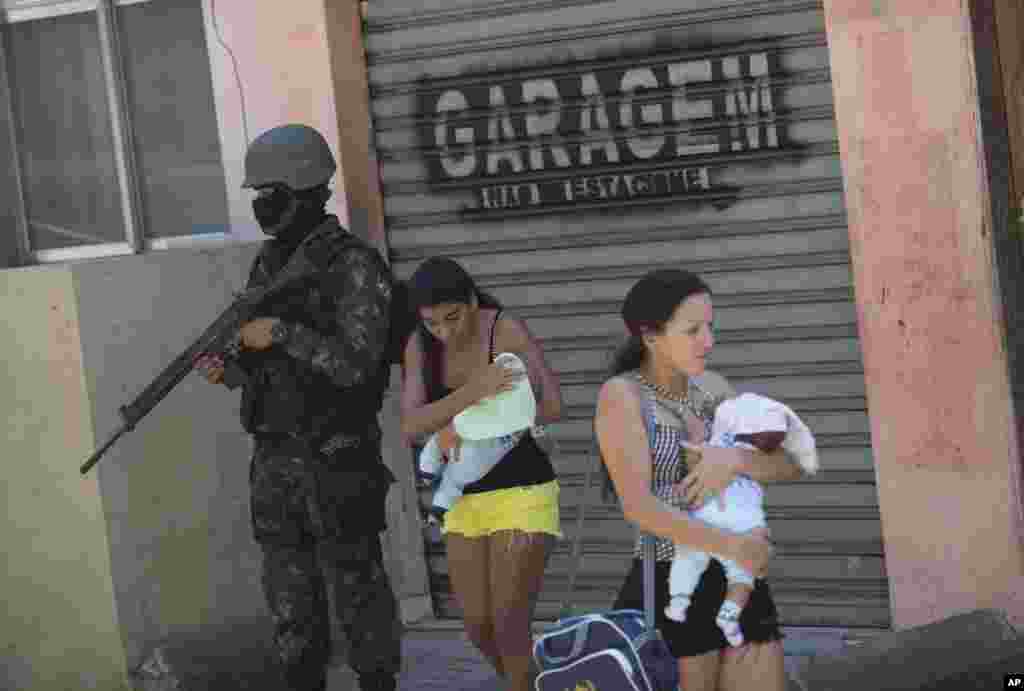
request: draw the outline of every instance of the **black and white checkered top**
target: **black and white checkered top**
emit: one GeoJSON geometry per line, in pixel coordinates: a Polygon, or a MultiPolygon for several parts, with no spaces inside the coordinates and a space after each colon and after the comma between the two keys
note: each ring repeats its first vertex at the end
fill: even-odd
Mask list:
{"type": "MultiPolygon", "coordinates": [[[[715,395],[690,379],[686,409],[704,424],[704,440],[688,440],[689,432],[682,417],[679,404],[663,397],[643,383],[635,371],[629,374],[638,385],[640,393],[649,397],[654,404],[655,428],[654,451],[652,455],[653,493],[670,505],[685,511],[686,506],[682,498],[673,494],[673,486],[682,481],[687,472],[686,455],[682,442],[701,443],[709,440],[715,409],[724,400],[729,397],[725,394],[715,395]]],[[[658,537],[656,541],[656,561],[669,561],[673,559],[675,550],[672,540],[658,537]]],[[[634,555],[637,559],[641,557],[640,538],[638,534],[634,555]]]]}

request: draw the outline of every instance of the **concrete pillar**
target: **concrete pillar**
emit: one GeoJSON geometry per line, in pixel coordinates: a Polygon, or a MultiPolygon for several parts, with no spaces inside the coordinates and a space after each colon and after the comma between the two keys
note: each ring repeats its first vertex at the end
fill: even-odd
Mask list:
{"type": "Polygon", "coordinates": [[[1013,418],[1004,314],[995,261],[993,232],[992,201],[981,121],[969,3],[953,0],[922,2],[883,0],[826,0],[825,9],[848,213],[851,250],[894,625],[903,629],[976,608],[1004,608],[1016,624],[1024,623],[1024,556],[1021,539],[1020,455],[1013,418]]]}
{"type": "Polygon", "coordinates": [[[367,67],[362,31],[362,15],[360,4],[354,1],[334,2],[328,0],[324,2],[331,73],[338,106],[335,113],[338,131],[342,134],[339,140],[339,157],[343,161],[342,172],[345,185],[347,210],[353,229],[371,241],[386,254],[385,219],[379,172],[372,136],[367,67]]]}
{"type": "Polygon", "coordinates": [[[1019,360],[1024,340],[1024,44],[1021,39],[1024,28],[1024,6],[1016,0],[985,0],[976,4],[991,6],[987,27],[992,47],[992,72],[1000,78],[995,85],[1005,114],[1006,136],[1004,143],[1009,149],[1008,171],[1009,207],[1008,231],[1004,236],[1001,251],[1001,276],[1005,291],[1012,291],[1013,300],[1004,300],[1010,334],[1011,367],[1019,443],[1024,442],[1024,368],[1019,360]]]}
{"type": "Polygon", "coordinates": [[[989,0],[983,4],[994,5],[991,20],[991,27],[996,43],[1002,98],[1006,113],[1007,131],[1011,157],[1011,205],[1019,209],[1024,206],[1024,41],[1024,5],[1014,0],[989,0]]]}
{"type": "MultiPolygon", "coordinates": [[[[328,0],[324,4],[326,22],[325,26],[335,98],[341,174],[346,192],[345,202],[353,230],[374,244],[387,256],[388,251],[382,193],[372,134],[367,66],[362,30],[362,11],[366,5],[354,1],[336,2],[328,0]]],[[[400,603],[403,621],[411,622],[432,614],[432,609],[417,492],[415,488],[410,450],[399,435],[399,368],[395,366],[391,380],[392,384],[381,417],[384,434],[383,448],[385,460],[398,479],[388,497],[387,517],[389,529],[383,536],[388,569],[400,603]]]]}

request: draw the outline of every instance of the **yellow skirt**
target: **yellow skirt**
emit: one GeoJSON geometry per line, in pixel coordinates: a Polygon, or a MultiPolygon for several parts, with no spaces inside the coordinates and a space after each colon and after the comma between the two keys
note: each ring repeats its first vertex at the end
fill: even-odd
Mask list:
{"type": "Polygon", "coordinates": [[[518,530],[531,533],[546,533],[561,538],[559,506],[559,485],[557,479],[542,484],[501,489],[465,495],[456,500],[450,510],[446,512],[441,533],[455,533],[471,538],[480,537],[504,530],[518,530]]]}

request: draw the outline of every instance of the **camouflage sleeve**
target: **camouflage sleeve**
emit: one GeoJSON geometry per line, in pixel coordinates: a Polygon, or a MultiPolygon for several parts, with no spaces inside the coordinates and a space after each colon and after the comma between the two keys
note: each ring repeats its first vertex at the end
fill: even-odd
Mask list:
{"type": "Polygon", "coordinates": [[[273,332],[273,341],[292,357],[305,362],[328,377],[339,387],[361,385],[376,376],[388,343],[391,285],[380,263],[366,249],[344,252],[331,266],[328,274],[337,282],[331,291],[335,296],[335,309],[339,337],[329,337],[304,325],[280,322],[273,332]]]}
{"type": "MultiPolygon", "coordinates": [[[[261,255],[257,255],[251,264],[249,274],[245,286],[246,290],[258,287],[266,284],[269,280],[261,255]]],[[[236,332],[224,347],[220,355],[226,359],[234,360],[241,365],[243,351],[240,332],[236,332]]]]}

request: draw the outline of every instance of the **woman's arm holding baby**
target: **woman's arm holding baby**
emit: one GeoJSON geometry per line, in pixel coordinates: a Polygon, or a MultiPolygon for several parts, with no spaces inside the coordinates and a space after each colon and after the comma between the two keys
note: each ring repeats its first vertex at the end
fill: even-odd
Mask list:
{"type": "Polygon", "coordinates": [[[795,458],[791,456],[781,448],[769,453],[749,450],[740,448],[735,450],[740,452],[738,460],[734,468],[734,473],[745,475],[760,483],[788,482],[797,480],[804,476],[804,472],[795,458]]]}
{"type": "Polygon", "coordinates": [[[762,484],[793,481],[803,477],[803,472],[797,462],[781,449],[768,453],[735,447],[728,448],[703,446],[687,453],[688,474],[677,486],[678,492],[684,496],[689,505],[698,506],[724,490],[737,475],[745,475],[762,484]]]}
{"type": "MultiPolygon", "coordinates": [[[[781,448],[771,452],[756,451],[738,447],[726,448],[688,445],[689,449],[687,454],[688,474],[678,486],[678,490],[690,505],[698,506],[724,490],[737,475],[744,475],[762,484],[796,481],[805,475],[796,459],[781,448]]],[[[723,400],[735,397],[737,393],[724,377],[707,371],[702,378],[702,385],[723,400]]]]}
{"type": "Polygon", "coordinates": [[[545,425],[559,421],[562,416],[563,401],[558,377],[547,362],[541,347],[522,320],[505,317],[496,322],[496,352],[506,351],[518,354],[526,365],[529,377],[537,402],[537,425],[545,425]]]}

